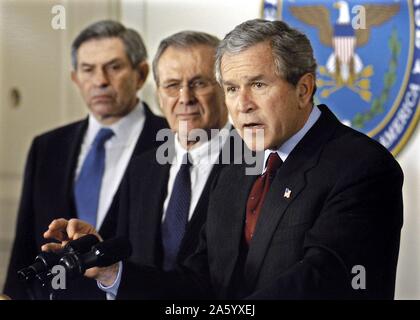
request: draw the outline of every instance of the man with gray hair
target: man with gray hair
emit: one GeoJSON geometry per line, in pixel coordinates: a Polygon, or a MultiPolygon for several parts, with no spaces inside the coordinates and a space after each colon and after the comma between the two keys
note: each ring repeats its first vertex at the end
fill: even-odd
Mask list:
{"type": "MultiPolygon", "coordinates": [[[[216,61],[217,77],[225,92],[225,101],[236,128],[250,150],[264,152],[264,168],[258,176],[246,176],[246,164],[232,164],[222,170],[211,190],[206,223],[201,233],[198,248],[175,272],[167,273],[145,266],[138,267],[130,279],[122,279],[116,298],[149,297],[156,298],[285,299],[392,299],[394,295],[395,277],[402,223],[402,193],[403,173],[392,155],[380,144],[364,135],[340,123],[327,106],[313,104],[316,76],[315,71],[316,65],[310,43],[306,36],[283,22],[255,19],[240,24],[224,38],[217,50],[216,61]]],[[[106,285],[112,284],[117,277],[117,266],[93,270],[91,275],[106,285]]],[[[70,234],[89,230],[74,222],[68,230],[70,234]]]]}
{"type": "MultiPolygon", "coordinates": [[[[169,36],[161,41],[153,61],[153,69],[160,106],[174,134],[168,135],[169,141],[157,149],[137,157],[130,167],[121,191],[118,233],[129,238],[133,249],[132,255],[120,272],[119,278],[128,279],[132,278],[131,271],[139,265],[154,266],[167,271],[172,270],[194,252],[198,243],[199,233],[205,223],[210,190],[211,186],[224,166],[222,162],[222,153],[229,152],[229,135],[232,127],[228,120],[223,91],[215,79],[214,68],[216,48],[220,42],[218,38],[207,33],[195,31],[182,31],[169,36]],[[169,153],[168,158],[164,157],[164,151],[169,153]]],[[[116,296],[116,290],[108,290],[111,295],[116,296]]],[[[118,287],[118,283],[112,287],[118,287]]]]}
{"type": "MultiPolygon", "coordinates": [[[[139,34],[134,30],[126,28],[118,22],[109,20],[94,23],[83,30],[75,39],[71,48],[72,67],[71,78],[78,88],[89,110],[89,116],[85,119],[48,132],[35,138],[32,144],[27,160],[23,188],[18,215],[16,234],[4,291],[14,299],[43,298],[43,293],[38,290],[36,285],[20,283],[17,278],[17,271],[31,264],[45,241],[42,234],[54,218],[80,218],[88,221],[97,228],[105,239],[113,237],[116,231],[118,190],[127,167],[133,157],[159,145],[155,138],[159,129],[168,127],[166,121],[152,113],[146,104],[137,97],[138,90],[142,88],[149,71],[146,48],[139,34]]],[[[97,299],[106,296],[97,288],[96,281],[67,281],[65,290],[55,290],[56,298],[74,299],[97,299]]]]}
{"type": "MultiPolygon", "coordinates": [[[[198,243],[199,233],[205,222],[210,188],[220,171],[225,165],[221,156],[226,153],[232,156],[230,147],[232,143],[229,139],[232,127],[228,120],[223,91],[215,79],[214,68],[216,48],[220,42],[218,38],[207,33],[194,31],[182,31],[169,36],[161,41],[153,61],[153,71],[157,87],[157,93],[161,108],[170,126],[172,133],[167,132],[168,141],[161,146],[133,159],[121,188],[119,207],[118,234],[129,238],[134,252],[120,274],[125,279],[131,277],[130,272],[137,265],[147,265],[166,270],[172,270],[194,252],[198,243]]],[[[61,228],[65,233],[68,221],[58,220],[51,224],[45,236],[54,236],[54,230],[61,228]]],[[[112,296],[114,290],[107,289],[112,296]]]]}

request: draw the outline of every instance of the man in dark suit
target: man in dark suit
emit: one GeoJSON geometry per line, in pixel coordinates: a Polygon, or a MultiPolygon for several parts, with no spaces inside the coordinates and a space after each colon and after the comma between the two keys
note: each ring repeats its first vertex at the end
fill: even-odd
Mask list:
{"type": "Polygon", "coordinates": [[[130,262],[158,266],[169,270],[193,253],[197,245],[199,232],[205,220],[210,186],[222,167],[220,152],[230,133],[223,91],[217,84],[213,73],[215,52],[220,40],[204,32],[184,31],[172,35],[161,41],[154,59],[153,68],[161,108],[175,136],[169,133],[169,141],[158,149],[153,150],[134,159],[129,169],[121,190],[119,222],[118,224],[119,234],[128,236],[133,246],[133,252],[130,262]],[[182,201],[182,187],[176,184],[176,178],[182,167],[182,159],[188,153],[190,162],[188,187],[186,191],[190,193],[187,206],[183,209],[178,208],[174,211],[171,203],[182,201]],[[172,224],[170,215],[175,213],[183,217],[178,243],[175,248],[166,248],[163,237],[172,237],[172,232],[177,226],[172,224]],[[188,139],[188,135],[196,134],[198,130],[204,132],[209,141],[198,141],[194,139],[188,139]],[[170,153],[167,159],[162,159],[165,149],[170,153]],[[173,257],[169,257],[169,249],[174,249],[173,257]]]}
{"type": "MultiPolygon", "coordinates": [[[[195,251],[198,243],[199,233],[205,221],[209,196],[210,186],[224,165],[222,157],[231,156],[229,148],[231,141],[235,136],[231,135],[222,88],[217,83],[214,76],[215,51],[221,40],[204,32],[182,31],[163,39],[159,46],[153,62],[153,70],[161,108],[171,128],[167,133],[167,142],[160,147],[133,158],[120,191],[118,233],[129,238],[133,248],[133,253],[129,262],[138,265],[145,264],[167,270],[173,269],[174,265],[182,262],[195,251]],[[186,154],[189,158],[187,189],[179,184],[179,176],[183,169],[186,154]],[[188,202],[184,208],[178,204],[188,202]],[[179,226],[178,220],[183,221],[179,226]]],[[[61,223],[62,219],[52,224],[61,223]]]]}
{"type": "MultiPolygon", "coordinates": [[[[118,298],[214,298],[283,299],[393,299],[403,213],[402,200],[403,174],[398,164],[389,152],[378,143],[358,132],[341,124],[325,105],[313,106],[316,64],[310,43],[306,36],[283,22],[256,19],[242,23],[229,33],[218,47],[216,59],[216,74],[225,91],[226,103],[235,126],[250,149],[264,152],[264,166],[258,177],[247,175],[247,166],[232,164],[221,171],[211,190],[206,223],[201,234],[198,249],[176,271],[164,272],[152,267],[123,264],[122,270],[116,266],[92,269],[90,274],[104,285],[118,287],[118,298]]],[[[90,233],[84,222],[76,221],[67,225],[67,232],[70,237],[77,233],[90,233]]]]}
{"type": "MultiPolygon", "coordinates": [[[[72,77],[89,109],[89,117],[85,119],[48,132],[35,138],[30,149],[25,171],[23,188],[18,215],[16,234],[4,291],[14,299],[42,298],[39,292],[27,291],[26,286],[18,281],[16,274],[18,270],[31,264],[45,241],[42,234],[52,220],[60,217],[89,219],[98,228],[105,239],[112,237],[116,233],[118,189],[126,168],[133,157],[159,145],[155,138],[158,130],[168,127],[166,121],[152,113],[146,104],[137,98],[137,91],[143,86],[149,71],[146,49],[141,38],[137,32],[114,21],[100,21],[89,26],[78,35],[72,44],[72,58],[73,66],[72,77]],[[102,147],[102,158],[92,153],[92,149],[101,148],[96,142],[99,135],[104,129],[112,133],[105,140],[102,147]],[[102,159],[102,170],[97,181],[90,179],[102,159]]],[[[104,294],[98,289],[95,281],[70,282],[68,290],[60,294],[60,298],[75,299],[105,298],[104,294]]]]}

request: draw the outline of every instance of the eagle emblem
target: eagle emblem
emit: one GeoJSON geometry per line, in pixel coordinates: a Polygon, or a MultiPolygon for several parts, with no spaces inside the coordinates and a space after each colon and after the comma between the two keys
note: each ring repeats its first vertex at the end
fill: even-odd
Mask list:
{"type": "Polygon", "coordinates": [[[320,66],[319,71],[322,78],[318,79],[317,86],[324,89],[321,90],[321,96],[326,97],[345,86],[359,95],[364,101],[371,101],[372,95],[370,88],[370,77],[374,74],[374,69],[372,65],[365,66],[362,59],[357,53],[357,49],[368,43],[370,35],[371,28],[379,26],[390,19],[400,10],[400,4],[372,4],[364,5],[366,14],[365,29],[354,29],[351,22],[350,9],[347,1],[339,1],[334,3],[334,7],[339,10],[338,17],[334,24],[331,23],[330,12],[325,6],[319,5],[291,6],[289,8],[292,14],[298,19],[305,23],[318,29],[319,38],[321,43],[333,49],[326,62],[325,66],[320,66]]]}
{"type": "Polygon", "coordinates": [[[304,32],[310,39],[318,65],[317,74],[317,90],[314,103],[324,103],[329,106],[342,123],[362,132],[378,141],[395,155],[402,149],[414,131],[420,118],[420,28],[416,18],[420,12],[420,1],[406,0],[262,0],[262,17],[269,20],[283,20],[293,27],[304,32]]]}

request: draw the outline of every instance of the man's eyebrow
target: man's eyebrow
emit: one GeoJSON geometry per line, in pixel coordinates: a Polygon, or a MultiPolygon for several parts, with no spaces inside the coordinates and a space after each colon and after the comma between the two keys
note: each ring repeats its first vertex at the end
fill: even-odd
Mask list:
{"type": "MultiPolygon", "coordinates": [[[[193,81],[200,80],[210,80],[210,79],[202,75],[197,75],[188,80],[188,83],[195,82],[193,81]]],[[[161,81],[162,83],[177,82],[182,82],[182,80],[178,78],[169,78],[167,79],[163,79],[165,80],[161,81]]]]}
{"type": "MultiPolygon", "coordinates": [[[[105,65],[105,67],[109,65],[115,63],[123,61],[119,58],[115,58],[103,64],[104,67],[105,65]]],[[[82,62],[81,62],[80,66],[83,67],[94,67],[95,65],[94,63],[82,62]]]]}
{"type": "Polygon", "coordinates": [[[225,86],[235,86],[236,84],[230,81],[226,81],[222,80],[222,85],[225,86]]]}
{"type": "Polygon", "coordinates": [[[258,80],[262,80],[264,77],[264,75],[263,74],[259,74],[259,75],[251,77],[248,79],[248,82],[253,82],[258,80]]]}
{"type": "MultiPolygon", "coordinates": [[[[265,77],[264,76],[263,74],[261,74],[251,77],[247,77],[246,81],[247,83],[251,83],[255,81],[261,80],[265,77]]],[[[229,86],[233,86],[238,85],[233,82],[228,80],[229,81],[226,81],[222,80],[222,84],[225,85],[229,86]]]]}
{"type": "Polygon", "coordinates": [[[180,82],[181,80],[177,78],[167,78],[169,79],[165,79],[160,82],[163,84],[164,84],[172,82],[180,82]]]}
{"type": "Polygon", "coordinates": [[[116,63],[120,63],[123,61],[119,58],[115,58],[105,63],[104,66],[106,66],[116,63]]]}
{"type": "Polygon", "coordinates": [[[87,63],[86,62],[82,62],[80,65],[80,67],[92,67],[95,65],[87,63]]]}
{"type": "Polygon", "coordinates": [[[192,82],[198,80],[209,80],[208,77],[206,77],[200,74],[199,74],[195,76],[190,79],[189,78],[189,82],[192,82]]]}

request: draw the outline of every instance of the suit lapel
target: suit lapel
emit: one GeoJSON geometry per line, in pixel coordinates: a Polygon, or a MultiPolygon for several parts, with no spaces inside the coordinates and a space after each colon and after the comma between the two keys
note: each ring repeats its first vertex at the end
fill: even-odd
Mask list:
{"type": "Polygon", "coordinates": [[[253,163],[245,161],[244,156],[252,154],[238,134],[236,130],[231,134],[230,145],[224,146],[230,149],[230,161],[229,176],[224,180],[227,182],[215,190],[216,195],[223,189],[221,196],[222,200],[217,202],[216,196],[213,200],[218,203],[217,214],[211,217],[213,224],[217,229],[216,235],[220,235],[214,241],[216,250],[214,254],[217,265],[214,269],[222,271],[220,280],[223,285],[224,292],[221,292],[221,296],[227,296],[236,266],[239,261],[243,237],[246,212],[246,206],[248,195],[257,177],[254,172],[259,172],[262,160],[261,154],[257,155],[253,155],[253,163]],[[238,150],[234,148],[239,140],[242,144],[240,154],[237,154],[238,150]],[[229,199],[225,201],[227,194],[229,199]],[[252,168],[251,171],[246,170],[252,168]]]}
{"type": "Polygon", "coordinates": [[[134,216],[138,217],[138,227],[139,241],[150,245],[143,247],[145,256],[153,257],[154,263],[159,264],[160,255],[155,253],[161,252],[161,242],[157,240],[161,240],[160,231],[161,222],[163,211],[163,204],[167,194],[167,185],[169,177],[170,164],[160,165],[154,159],[150,161],[150,165],[146,171],[150,173],[148,177],[138,177],[136,178],[151,182],[146,184],[147,190],[138,191],[137,197],[143,199],[140,204],[136,206],[135,210],[137,211],[134,216]],[[148,229],[149,226],[155,226],[154,228],[148,229]]]}
{"type": "MultiPolygon", "coordinates": [[[[151,143],[154,141],[155,137],[152,136],[153,132],[151,124],[150,112],[144,103],[145,119],[144,126],[138,138],[129,161],[127,165],[127,169],[135,156],[139,155],[146,150],[150,148],[151,143]]],[[[116,208],[118,201],[118,194],[121,186],[118,186],[117,190],[109,207],[102,223],[99,231],[101,235],[105,234],[107,238],[112,237],[115,229],[115,224],[118,219],[117,215],[118,213],[116,208]]],[[[124,178],[125,172],[123,176],[124,178]]]]}
{"type": "Polygon", "coordinates": [[[206,217],[207,212],[207,208],[209,197],[209,193],[211,185],[213,180],[221,169],[221,165],[216,164],[212,169],[208,178],[201,194],[198,202],[194,210],[191,220],[188,222],[185,234],[181,244],[180,249],[178,256],[182,260],[185,254],[191,247],[197,245],[197,241],[196,236],[198,232],[197,228],[201,228],[203,224],[206,217]]]}
{"type": "Polygon", "coordinates": [[[304,188],[306,184],[305,179],[305,174],[310,168],[309,166],[302,168],[298,171],[292,171],[286,166],[287,160],[284,165],[279,169],[264,202],[249,249],[248,255],[246,260],[244,272],[247,284],[252,288],[254,285],[265,256],[269,247],[273,235],[287,208],[297,197],[304,188]],[[292,191],[289,197],[285,197],[286,188],[292,191]]]}
{"type": "Polygon", "coordinates": [[[193,214],[192,217],[187,226],[186,232],[181,244],[180,251],[177,258],[181,261],[186,258],[188,254],[197,244],[197,238],[200,230],[206,219],[209,199],[211,186],[214,180],[225,165],[223,162],[223,154],[229,154],[232,160],[234,156],[234,150],[231,146],[233,141],[233,136],[237,134],[231,126],[230,131],[231,135],[222,147],[217,163],[215,163],[208,177],[193,214]]]}
{"type": "Polygon", "coordinates": [[[64,147],[69,149],[68,158],[64,160],[65,162],[64,172],[65,182],[62,187],[66,188],[65,194],[67,195],[67,201],[68,203],[66,207],[69,208],[69,212],[63,213],[66,217],[64,218],[72,218],[77,217],[73,191],[74,183],[75,172],[81,147],[85,133],[87,129],[88,125],[88,117],[77,126],[77,127],[73,135],[69,137],[69,139],[64,147]]]}
{"type": "Polygon", "coordinates": [[[144,127],[138,139],[132,155],[138,155],[145,151],[158,146],[160,144],[156,140],[156,134],[161,125],[155,122],[156,118],[149,109],[148,105],[144,101],[143,103],[145,114],[145,118],[144,127]]]}
{"type": "Polygon", "coordinates": [[[243,237],[246,207],[248,195],[257,176],[253,175],[245,175],[245,165],[235,165],[236,172],[231,178],[232,183],[230,184],[228,189],[224,190],[224,193],[229,195],[229,201],[222,204],[219,207],[222,212],[218,216],[218,220],[215,225],[222,230],[217,230],[217,234],[224,235],[223,239],[218,239],[219,246],[218,251],[219,270],[223,270],[222,282],[227,289],[231,281],[233,272],[238,261],[240,247],[243,237]],[[226,236],[230,240],[226,242],[226,236]]]}
{"type": "MultiPolygon", "coordinates": [[[[229,140],[227,140],[223,146],[220,153],[218,158],[218,162],[214,164],[212,169],[208,177],[205,185],[199,199],[191,219],[188,224],[187,228],[183,242],[190,241],[190,237],[194,235],[189,232],[189,230],[195,228],[196,225],[200,225],[204,222],[202,216],[206,216],[209,197],[210,189],[214,179],[215,179],[221,170],[225,165],[223,162],[223,157],[222,157],[225,152],[229,152],[231,157],[233,156],[233,148],[230,148],[229,140]]],[[[233,128],[231,126],[230,131],[232,132],[233,128]]],[[[181,251],[183,246],[181,244],[181,251]]]]}
{"type": "MultiPolygon", "coordinates": [[[[150,110],[147,104],[144,101],[143,103],[145,114],[145,120],[143,129],[140,134],[138,138],[132,154],[127,167],[129,166],[135,156],[141,155],[144,152],[155,147],[159,147],[159,142],[156,141],[156,133],[163,125],[155,119],[157,119],[150,110]]],[[[100,228],[100,232],[113,236],[113,233],[115,229],[115,224],[118,219],[118,210],[116,209],[118,205],[118,195],[120,188],[119,186],[113,199],[108,210],[104,220],[100,228]]]]}
{"type": "Polygon", "coordinates": [[[257,279],[272,238],[288,207],[297,198],[306,185],[306,176],[309,171],[317,165],[320,154],[327,140],[334,132],[337,127],[338,121],[334,116],[326,107],[320,106],[322,112],[321,117],[298,144],[289,156],[283,165],[277,172],[263,205],[256,227],[255,233],[249,248],[249,252],[246,260],[244,273],[247,284],[250,289],[254,288],[257,279]]]}

